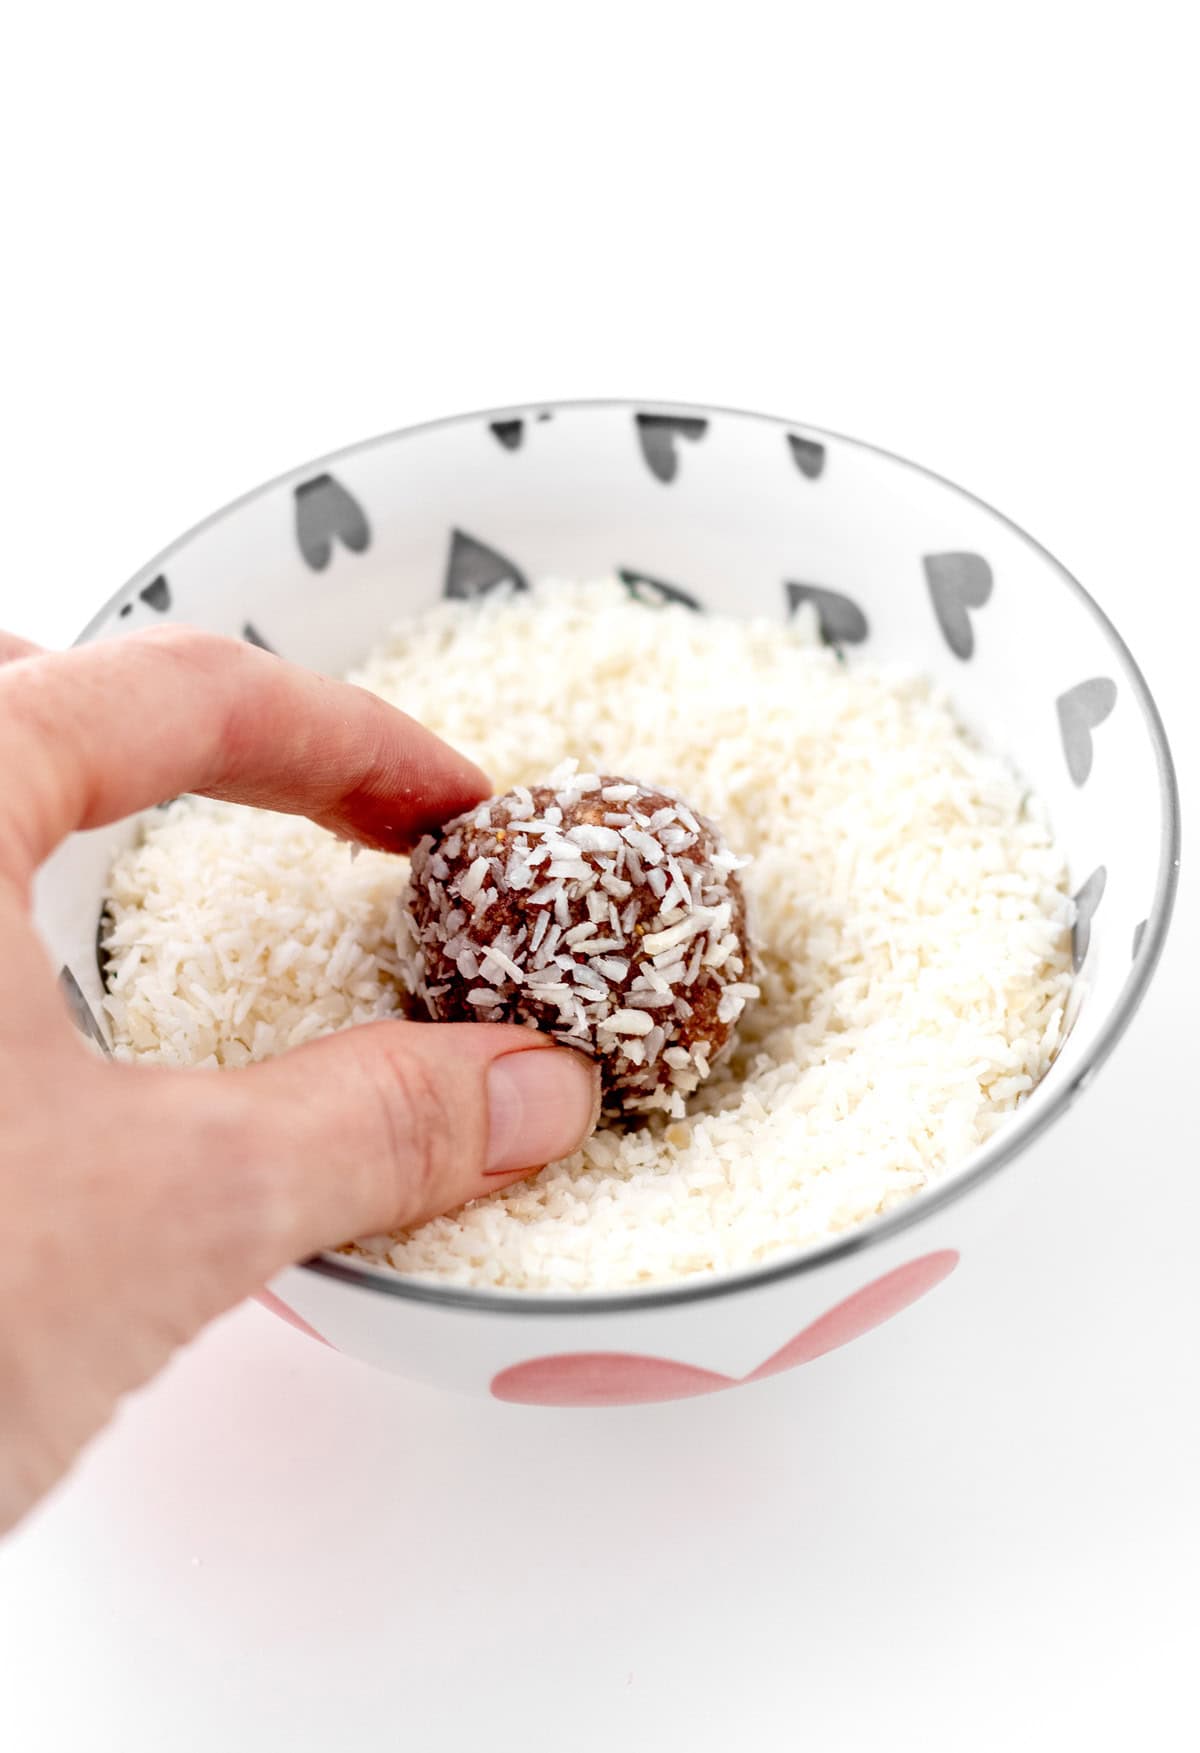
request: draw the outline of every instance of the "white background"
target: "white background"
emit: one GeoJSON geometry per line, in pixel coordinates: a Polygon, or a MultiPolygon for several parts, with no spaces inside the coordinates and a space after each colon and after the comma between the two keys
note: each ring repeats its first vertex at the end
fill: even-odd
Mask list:
{"type": "MultiPolygon", "coordinates": [[[[1194,75],[1170,5],[732,6],[529,6],[133,6],[39,6],[6,23],[0,137],[7,274],[0,292],[0,623],[47,642],[67,642],[100,599],[184,527],[261,478],[346,441],[445,412],[553,396],[626,394],[751,406],[866,437],[960,480],[1041,537],[1115,616],[1164,706],[1188,803],[1196,807],[1197,394],[1194,75]]],[[[1197,1393],[1196,889],[1186,862],[1176,926],[1156,988],[1074,1134],[1094,1160],[1094,1187],[1061,1259],[1037,1251],[1052,1176],[1010,1233],[1011,1312],[986,1330],[962,1332],[936,1297],[834,1360],[731,1395],[626,1413],[550,1413],[443,1399],[326,1354],[252,1307],[229,1317],[123,1413],[69,1481],[0,1552],[0,1737],[18,1753],[340,1749],[935,1750],[1196,1745],[1197,1393]]]]}

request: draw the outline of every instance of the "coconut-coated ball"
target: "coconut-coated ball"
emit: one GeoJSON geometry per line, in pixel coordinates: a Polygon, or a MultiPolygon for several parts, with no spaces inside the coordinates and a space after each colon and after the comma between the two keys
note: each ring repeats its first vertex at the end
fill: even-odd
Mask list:
{"type": "Polygon", "coordinates": [[[726,848],[716,827],[672,792],[618,777],[581,772],[569,761],[541,785],[517,787],[452,820],[415,848],[400,935],[401,957],[415,1001],[435,1021],[503,1021],[529,1024],[599,1061],[606,1115],[660,1111],[682,1117],[686,1100],[728,1050],[743,1007],[756,996],[743,890],[736,871],[746,862],[726,848]]]}

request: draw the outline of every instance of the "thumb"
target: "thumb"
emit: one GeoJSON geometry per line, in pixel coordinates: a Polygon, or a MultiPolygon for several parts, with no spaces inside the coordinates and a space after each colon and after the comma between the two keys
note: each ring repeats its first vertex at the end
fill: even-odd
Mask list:
{"type": "Polygon", "coordinates": [[[600,1102],[598,1069],[584,1057],[518,1025],[378,1023],[348,1030],[240,1072],[219,1074],[222,1090],[231,1085],[254,1143],[255,1181],[268,1194],[268,1235],[276,1266],[360,1235],[411,1226],[475,1199],[579,1148],[596,1124],[600,1102]]]}

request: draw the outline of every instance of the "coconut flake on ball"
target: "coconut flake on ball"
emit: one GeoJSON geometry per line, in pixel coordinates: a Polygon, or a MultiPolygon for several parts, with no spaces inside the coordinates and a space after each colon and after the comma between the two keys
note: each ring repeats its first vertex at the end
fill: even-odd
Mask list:
{"type": "Polygon", "coordinates": [[[671,792],[629,779],[583,772],[569,759],[540,786],[519,786],[464,813],[414,850],[399,943],[404,971],[414,997],[433,1020],[513,1021],[536,1027],[600,1063],[605,1113],[685,1113],[685,1101],[729,1050],[745,1005],[757,997],[739,870],[747,863],[725,847],[715,826],[671,792]]]}

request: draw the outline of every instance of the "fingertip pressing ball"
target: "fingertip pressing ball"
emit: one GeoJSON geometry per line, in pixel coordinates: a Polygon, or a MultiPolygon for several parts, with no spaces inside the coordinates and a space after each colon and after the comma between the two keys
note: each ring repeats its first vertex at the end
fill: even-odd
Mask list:
{"type": "Polygon", "coordinates": [[[747,1002],[756,997],[739,868],[745,863],[725,847],[715,826],[668,791],[613,777],[581,773],[568,761],[541,786],[519,787],[458,817],[416,847],[400,936],[401,960],[414,997],[434,1021],[514,1021],[536,1027],[600,1062],[604,1110],[610,1118],[624,1112],[684,1115],[685,1101],[731,1048],[735,1026],[747,1002]]]}

